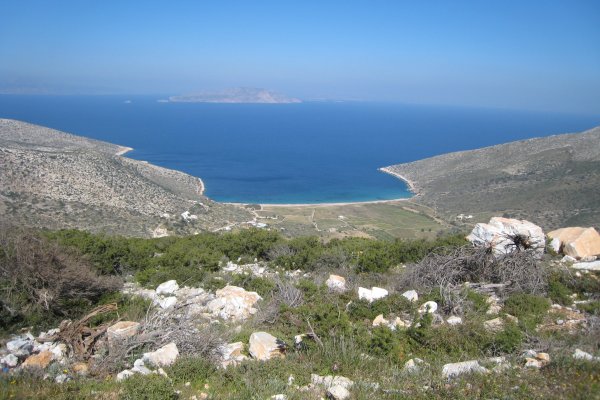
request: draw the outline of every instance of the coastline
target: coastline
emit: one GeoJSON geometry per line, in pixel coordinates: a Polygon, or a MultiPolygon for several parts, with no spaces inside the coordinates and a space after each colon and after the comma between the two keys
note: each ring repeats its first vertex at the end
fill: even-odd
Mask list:
{"type": "MultiPolygon", "coordinates": [[[[390,170],[389,167],[384,167],[377,170],[391,175],[403,181],[407,184],[409,190],[413,195],[410,197],[385,200],[358,201],[354,202],[319,203],[289,203],[259,204],[261,208],[268,207],[280,208],[291,207],[333,207],[357,205],[379,204],[394,203],[413,200],[414,198],[418,196],[418,192],[415,187],[414,182],[401,175],[390,170]]],[[[246,203],[226,202],[225,204],[241,206],[247,206],[254,203],[246,203]]]]}
{"type": "Polygon", "coordinates": [[[127,153],[134,150],[134,149],[130,147],[116,145],[118,146],[118,149],[115,155],[120,156],[122,156],[127,153]]]}

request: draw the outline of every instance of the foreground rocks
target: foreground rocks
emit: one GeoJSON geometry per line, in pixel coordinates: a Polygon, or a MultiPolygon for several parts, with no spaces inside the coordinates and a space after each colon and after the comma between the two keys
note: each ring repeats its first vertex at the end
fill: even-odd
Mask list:
{"type": "Polygon", "coordinates": [[[488,224],[482,223],[477,223],[467,238],[474,246],[490,248],[497,257],[514,252],[519,249],[529,249],[539,258],[543,255],[545,247],[545,237],[542,228],[526,220],[520,220],[498,217],[492,217],[488,224]]]}
{"type": "Polygon", "coordinates": [[[568,227],[552,231],[547,234],[552,239],[554,244],[554,250],[558,253],[562,252],[563,254],[579,260],[585,260],[600,255],[600,234],[592,227],[587,228],[579,227],[568,227]]]}
{"type": "Polygon", "coordinates": [[[266,332],[255,332],[250,336],[249,343],[249,351],[253,358],[260,360],[268,360],[274,357],[283,357],[286,349],[286,344],[272,335],[266,332]]]}

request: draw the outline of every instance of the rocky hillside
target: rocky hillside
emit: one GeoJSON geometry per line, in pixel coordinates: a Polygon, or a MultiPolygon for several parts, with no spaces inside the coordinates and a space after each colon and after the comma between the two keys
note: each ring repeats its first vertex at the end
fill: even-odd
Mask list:
{"type": "Polygon", "coordinates": [[[189,233],[204,230],[212,230],[251,219],[246,211],[238,207],[216,203],[202,195],[203,185],[199,179],[177,171],[167,169],[121,156],[128,148],[72,135],[55,130],[13,120],[0,119],[0,214],[10,222],[52,229],[65,228],[75,228],[138,236],[163,235],[168,232],[189,233]]]}
{"type": "Polygon", "coordinates": [[[558,135],[514,142],[475,150],[451,153],[410,163],[394,165],[381,170],[395,175],[399,175],[411,181],[417,194],[417,201],[432,207],[451,220],[462,214],[495,213],[536,220],[545,228],[550,229],[568,225],[598,225],[600,218],[600,126],[582,133],[558,135]]]}

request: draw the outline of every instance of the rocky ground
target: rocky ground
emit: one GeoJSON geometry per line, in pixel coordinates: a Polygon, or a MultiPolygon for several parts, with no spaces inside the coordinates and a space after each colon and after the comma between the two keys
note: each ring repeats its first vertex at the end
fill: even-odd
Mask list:
{"type": "MultiPolygon", "coordinates": [[[[541,228],[526,221],[498,218],[476,226],[469,238],[477,249],[487,250],[484,266],[478,264],[478,277],[494,276],[493,263],[513,272],[498,283],[479,279],[450,284],[455,275],[447,274],[440,260],[450,264],[459,260],[444,253],[413,266],[400,266],[396,272],[381,276],[368,276],[285,270],[265,262],[242,264],[224,262],[214,281],[223,281],[216,287],[189,287],[173,279],[152,288],[145,288],[131,279],[122,289],[123,297],[143,300],[147,308],[137,320],[124,318],[90,321],[115,311],[112,304],[104,304],[79,321],[65,321],[56,328],[35,334],[35,329],[13,335],[1,348],[1,363],[13,386],[0,387],[7,396],[27,393],[40,399],[75,392],[84,398],[96,395],[127,398],[182,398],[186,399],[255,398],[279,399],[448,398],[598,398],[600,373],[599,310],[600,287],[596,259],[600,236],[583,229],[551,232],[549,245],[541,228]],[[569,277],[569,284],[558,287],[546,274],[553,271],[569,277]],[[426,285],[432,265],[438,275],[434,289],[426,285]],[[543,285],[534,279],[541,273],[548,283],[543,285]],[[531,264],[514,265],[526,256],[531,264]],[[35,381],[40,385],[33,389],[25,386],[35,381]],[[155,392],[143,392],[145,385],[155,392]],[[243,282],[239,287],[228,282],[243,282]]],[[[469,252],[470,261],[453,264],[452,271],[459,265],[474,265],[478,252],[469,252]]]]}

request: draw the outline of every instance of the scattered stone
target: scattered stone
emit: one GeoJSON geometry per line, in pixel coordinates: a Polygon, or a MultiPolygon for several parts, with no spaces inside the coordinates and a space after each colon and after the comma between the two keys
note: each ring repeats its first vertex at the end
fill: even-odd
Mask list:
{"type": "Polygon", "coordinates": [[[404,364],[403,371],[407,373],[415,373],[420,371],[420,365],[426,364],[425,363],[422,359],[418,358],[414,358],[409,360],[404,364]]]}
{"type": "Polygon", "coordinates": [[[169,296],[171,297],[166,297],[157,301],[159,306],[163,309],[167,309],[173,306],[177,303],[177,298],[174,296],[169,296]]]}
{"type": "Polygon", "coordinates": [[[373,327],[377,327],[381,325],[389,326],[389,321],[384,318],[383,315],[384,314],[380,314],[373,320],[372,325],[373,327]]]}
{"type": "Polygon", "coordinates": [[[163,283],[159,285],[156,289],[156,294],[161,295],[173,295],[178,289],[179,291],[179,286],[176,281],[177,280],[170,280],[168,281],[163,283]]]}
{"type": "Polygon", "coordinates": [[[561,262],[566,263],[573,263],[577,261],[576,259],[570,256],[566,255],[561,259],[561,262]]]}
{"type": "Polygon", "coordinates": [[[592,361],[600,361],[600,357],[595,357],[589,353],[586,352],[579,349],[576,349],[573,355],[573,359],[592,361]]]}
{"type": "Polygon", "coordinates": [[[520,247],[532,250],[537,257],[542,257],[545,247],[545,237],[542,228],[528,221],[499,217],[492,217],[488,224],[482,223],[476,224],[474,228],[467,238],[474,246],[491,248],[495,256],[500,256],[514,252],[520,247]],[[519,237],[518,244],[514,239],[519,237]]]}
{"type": "Polygon", "coordinates": [[[542,361],[538,360],[534,358],[529,358],[529,357],[524,360],[526,361],[525,366],[527,368],[534,368],[538,369],[542,368],[543,364],[542,361]]]}
{"type": "Polygon", "coordinates": [[[55,381],[57,384],[61,384],[65,383],[71,379],[68,375],[64,374],[60,374],[55,377],[55,381]]]}
{"type": "Polygon", "coordinates": [[[258,300],[263,299],[255,292],[249,292],[240,287],[228,285],[223,288],[216,291],[216,298],[207,304],[208,310],[214,315],[226,320],[238,321],[243,320],[256,313],[256,309],[252,307],[258,300]]]}
{"type": "Polygon", "coordinates": [[[402,296],[409,300],[409,301],[414,302],[418,301],[418,293],[414,290],[410,290],[403,293],[402,292],[402,296]]]}
{"type": "Polygon", "coordinates": [[[230,365],[236,365],[241,362],[248,358],[243,354],[244,346],[243,342],[236,342],[221,346],[220,351],[222,359],[221,366],[225,368],[230,365]]]}
{"type": "Polygon", "coordinates": [[[0,363],[4,366],[9,368],[13,368],[17,366],[18,364],[18,358],[13,354],[8,354],[0,359],[0,363]]]}
{"type": "Polygon", "coordinates": [[[396,318],[390,326],[392,330],[395,330],[395,328],[407,328],[411,326],[413,324],[409,321],[403,320],[399,317],[396,317],[396,318]]]}
{"type": "Polygon", "coordinates": [[[9,352],[13,354],[18,357],[23,357],[29,355],[33,349],[34,345],[33,346],[33,341],[28,339],[20,338],[13,340],[6,343],[6,346],[9,352]]]}
{"type": "Polygon", "coordinates": [[[387,290],[382,288],[376,287],[372,287],[372,289],[368,289],[359,287],[358,292],[359,299],[363,299],[368,301],[370,304],[374,301],[385,297],[389,294],[387,290]]]}
{"type": "Polygon", "coordinates": [[[571,266],[575,269],[587,271],[600,271],[600,261],[595,261],[591,262],[581,262],[575,263],[571,266]]]}
{"type": "Polygon", "coordinates": [[[480,365],[477,360],[471,360],[462,362],[445,364],[442,370],[442,374],[444,377],[449,379],[466,373],[488,373],[489,370],[480,365]]]}
{"type": "Polygon", "coordinates": [[[494,319],[490,320],[484,322],[484,327],[487,332],[493,333],[497,333],[503,330],[504,328],[504,320],[499,317],[494,319]]]}
{"type": "Polygon", "coordinates": [[[85,376],[89,374],[89,367],[87,363],[81,362],[80,362],[73,364],[71,367],[72,371],[78,375],[85,376]]]}
{"type": "Polygon", "coordinates": [[[539,369],[549,364],[550,362],[550,358],[549,354],[541,352],[536,352],[532,350],[525,351],[525,368],[534,368],[539,369]]]}
{"type": "Polygon", "coordinates": [[[271,396],[270,400],[286,400],[288,399],[286,395],[284,394],[279,394],[271,396]]]}
{"type": "Polygon", "coordinates": [[[327,280],[326,283],[327,286],[330,290],[342,292],[346,290],[346,280],[344,277],[332,274],[331,274],[327,280]]]}
{"type": "Polygon", "coordinates": [[[270,334],[266,332],[255,332],[251,334],[249,341],[249,351],[253,358],[260,360],[268,360],[274,357],[284,357],[284,354],[286,347],[285,343],[270,334]]]}
{"type": "Polygon", "coordinates": [[[117,343],[121,342],[131,337],[136,335],[138,331],[140,326],[140,322],[128,321],[120,321],[111,326],[107,330],[107,336],[109,345],[113,345],[117,343]]]}
{"type": "Polygon", "coordinates": [[[53,358],[53,353],[49,351],[43,351],[38,354],[32,355],[27,358],[22,365],[23,368],[36,368],[45,369],[52,362],[53,358]]]}
{"type": "Polygon", "coordinates": [[[592,227],[587,228],[579,227],[568,227],[549,232],[548,235],[550,238],[560,240],[562,251],[565,254],[577,259],[581,259],[586,257],[600,255],[600,234],[592,227]]]}
{"type": "Polygon", "coordinates": [[[550,243],[550,247],[555,253],[559,254],[561,249],[561,241],[557,238],[553,238],[550,243]]]}
{"type": "Polygon", "coordinates": [[[450,325],[459,325],[463,323],[462,318],[457,316],[451,316],[445,321],[450,325]]]}
{"type": "Polygon", "coordinates": [[[131,370],[132,372],[141,374],[142,375],[148,375],[152,373],[152,371],[146,367],[143,359],[139,359],[134,362],[134,366],[131,370]]]}
{"type": "Polygon", "coordinates": [[[418,311],[420,313],[428,313],[433,314],[437,310],[438,306],[436,302],[432,301],[427,301],[427,302],[421,305],[418,311]]]}
{"type": "Polygon", "coordinates": [[[118,381],[122,381],[136,374],[130,370],[125,370],[117,374],[117,376],[116,380],[118,381]]]}
{"type": "Polygon", "coordinates": [[[327,396],[329,399],[336,400],[345,400],[350,398],[350,392],[344,387],[339,385],[335,385],[327,389],[327,396]]]}
{"type": "Polygon", "coordinates": [[[157,367],[169,366],[169,365],[173,364],[179,355],[177,347],[175,343],[170,343],[166,345],[153,352],[144,353],[142,359],[144,362],[157,367]]]}
{"type": "Polygon", "coordinates": [[[345,377],[341,376],[334,376],[330,375],[324,376],[320,376],[316,374],[311,374],[311,383],[316,386],[325,387],[323,388],[327,389],[334,386],[340,386],[348,390],[354,385],[353,381],[345,377]]]}

